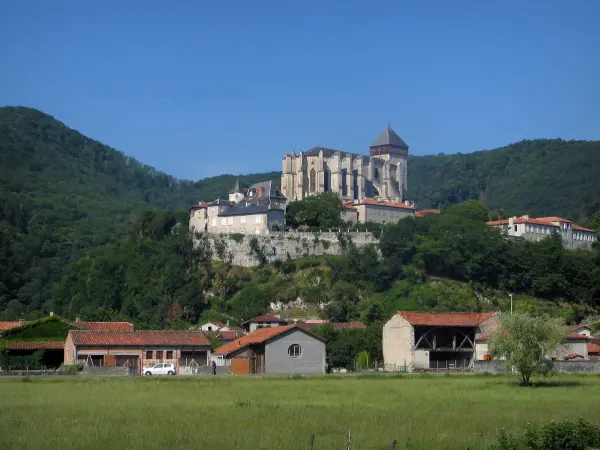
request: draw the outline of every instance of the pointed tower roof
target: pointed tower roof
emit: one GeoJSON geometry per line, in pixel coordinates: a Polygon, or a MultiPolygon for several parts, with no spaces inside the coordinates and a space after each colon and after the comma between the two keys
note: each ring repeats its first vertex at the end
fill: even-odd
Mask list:
{"type": "Polygon", "coordinates": [[[396,134],[392,128],[388,125],[386,128],[371,145],[370,147],[390,146],[395,147],[399,147],[403,148],[408,149],[408,145],[396,134]]]}
{"type": "Polygon", "coordinates": [[[240,192],[240,189],[239,178],[237,178],[235,185],[231,193],[235,193],[240,192]]]}

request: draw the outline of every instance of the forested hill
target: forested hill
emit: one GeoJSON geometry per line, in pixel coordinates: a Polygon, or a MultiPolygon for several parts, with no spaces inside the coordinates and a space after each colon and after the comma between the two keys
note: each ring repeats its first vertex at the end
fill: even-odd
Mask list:
{"type": "Polygon", "coordinates": [[[409,158],[409,197],[415,201],[419,208],[438,207],[471,199],[482,199],[490,209],[534,216],[561,216],[584,222],[600,209],[600,184],[597,179],[600,172],[600,141],[573,141],[538,139],[523,141],[490,151],[480,151],[476,153],[414,157],[409,158]]]}

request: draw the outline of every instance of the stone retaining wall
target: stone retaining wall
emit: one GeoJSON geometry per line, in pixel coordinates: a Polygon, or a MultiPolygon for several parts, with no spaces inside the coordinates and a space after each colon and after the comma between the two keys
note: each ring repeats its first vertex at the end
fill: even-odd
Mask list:
{"type": "Polygon", "coordinates": [[[282,261],[310,256],[331,255],[342,255],[352,244],[359,247],[372,244],[377,245],[379,241],[372,233],[353,231],[341,229],[321,232],[272,232],[268,235],[218,234],[212,234],[200,235],[206,237],[211,250],[213,259],[225,261],[233,265],[248,267],[258,266],[262,263],[271,263],[277,260],[282,261]]]}

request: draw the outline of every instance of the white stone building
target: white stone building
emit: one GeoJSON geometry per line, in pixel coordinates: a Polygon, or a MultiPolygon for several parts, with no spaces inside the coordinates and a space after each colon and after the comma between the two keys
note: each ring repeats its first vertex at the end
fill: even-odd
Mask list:
{"type": "Polygon", "coordinates": [[[235,188],[230,192],[228,200],[218,199],[209,203],[200,203],[190,208],[189,230],[193,232],[253,234],[260,235],[267,235],[272,231],[282,231],[285,224],[285,211],[286,199],[272,181],[258,183],[246,189],[240,189],[238,181],[235,188]]]}
{"type": "Polygon", "coordinates": [[[500,229],[508,236],[520,237],[532,241],[539,241],[554,233],[558,233],[562,237],[564,248],[573,249],[590,249],[597,238],[596,234],[593,230],[582,227],[569,220],[558,217],[549,217],[533,218],[526,215],[519,217],[512,217],[508,219],[488,222],[488,225],[500,229]]]}

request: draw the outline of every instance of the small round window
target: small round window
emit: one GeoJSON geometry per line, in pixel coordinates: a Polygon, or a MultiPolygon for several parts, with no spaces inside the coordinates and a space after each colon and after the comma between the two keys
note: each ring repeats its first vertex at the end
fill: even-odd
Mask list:
{"type": "Polygon", "coordinates": [[[288,349],[288,353],[290,357],[295,358],[297,358],[301,356],[302,352],[300,345],[296,344],[292,344],[288,349]]]}

